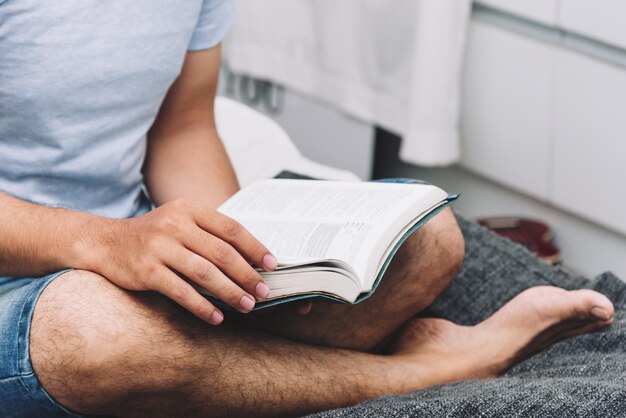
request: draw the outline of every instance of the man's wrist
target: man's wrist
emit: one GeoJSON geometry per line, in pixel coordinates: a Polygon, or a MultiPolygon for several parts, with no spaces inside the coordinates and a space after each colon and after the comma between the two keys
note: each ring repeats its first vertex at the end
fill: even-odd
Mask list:
{"type": "Polygon", "coordinates": [[[85,214],[80,214],[83,215],[76,219],[74,224],[69,231],[70,251],[64,255],[65,259],[62,263],[67,267],[76,269],[92,271],[96,273],[103,274],[105,263],[111,248],[120,236],[115,232],[122,220],[111,219],[85,214]]]}

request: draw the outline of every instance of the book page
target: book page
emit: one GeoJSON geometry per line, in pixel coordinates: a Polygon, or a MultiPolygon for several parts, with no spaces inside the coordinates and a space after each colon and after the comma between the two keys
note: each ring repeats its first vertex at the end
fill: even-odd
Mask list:
{"type": "Polygon", "coordinates": [[[358,222],[349,222],[345,223],[298,220],[259,219],[242,217],[238,219],[249,231],[269,248],[281,261],[307,259],[339,259],[352,264],[364,239],[366,239],[372,228],[369,224],[358,222]]]}
{"type": "MultiPolygon", "coordinates": [[[[391,240],[415,215],[432,206],[435,201],[448,195],[436,186],[410,184],[311,181],[303,180],[263,180],[242,190],[220,207],[220,211],[240,222],[275,254],[280,261],[292,259],[338,259],[352,265],[359,276],[365,274],[373,247],[381,245],[379,257],[383,255],[389,243],[377,244],[382,235],[389,235],[391,240]],[[412,213],[402,219],[398,218],[407,211],[412,213]],[[434,191],[438,191],[437,197],[432,197],[434,191]]],[[[380,260],[373,260],[374,269],[380,260]]]]}

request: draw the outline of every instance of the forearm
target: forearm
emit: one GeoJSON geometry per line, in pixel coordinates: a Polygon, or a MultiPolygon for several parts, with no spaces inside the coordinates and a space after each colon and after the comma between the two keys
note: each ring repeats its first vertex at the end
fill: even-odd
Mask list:
{"type": "Polygon", "coordinates": [[[236,177],[229,159],[223,146],[216,132],[209,125],[200,124],[179,131],[168,133],[161,132],[153,134],[149,140],[149,147],[144,172],[147,187],[154,202],[158,206],[178,198],[185,198],[196,201],[212,208],[216,208],[236,192],[239,188],[236,177]]]}
{"type": "Polygon", "coordinates": [[[57,208],[51,208],[29,203],[0,192],[0,254],[0,276],[23,277],[36,277],[67,268],[89,268],[86,252],[82,250],[88,237],[99,234],[99,230],[107,227],[111,220],[80,212],[57,208]]]}
{"type": "Polygon", "coordinates": [[[148,150],[144,168],[145,181],[152,198],[157,206],[179,198],[190,199],[210,208],[216,208],[238,190],[237,180],[229,159],[217,133],[214,117],[214,104],[220,65],[220,46],[207,50],[188,53],[180,76],[172,86],[162,105],[154,124],[148,134],[148,150]]]}

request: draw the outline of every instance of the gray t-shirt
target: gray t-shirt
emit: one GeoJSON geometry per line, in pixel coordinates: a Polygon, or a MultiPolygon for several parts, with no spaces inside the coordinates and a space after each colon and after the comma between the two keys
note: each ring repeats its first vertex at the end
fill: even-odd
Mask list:
{"type": "Polygon", "coordinates": [[[186,51],[211,48],[220,42],[234,19],[232,0],[71,0],[55,1],[33,0],[0,0],[0,190],[16,197],[42,204],[74,208],[113,218],[127,217],[147,209],[145,199],[141,198],[142,175],[141,170],[146,148],[146,133],[152,124],[167,91],[180,72],[186,51]]]}

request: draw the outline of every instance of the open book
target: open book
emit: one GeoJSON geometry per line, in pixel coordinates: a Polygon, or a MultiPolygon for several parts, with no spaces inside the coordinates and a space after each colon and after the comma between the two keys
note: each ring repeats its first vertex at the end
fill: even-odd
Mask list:
{"type": "Polygon", "coordinates": [[[294,300],[320,296],[348,303],[358,303],[373,293],[395,253],[405,239],[431,217],[458,197],[449,195],[441,189],[433,185],[378,182],[349,182],[271,179],[257,182],[241,190],[219,208],[221,212],[239,221],[277,257],[279,264],[274,272],[260,272],[271,290],[268,299],[257,303],[256,309],[294,300]]]}

